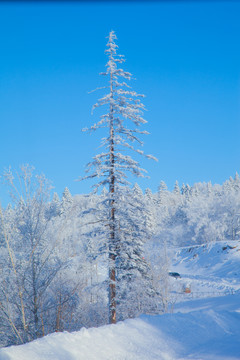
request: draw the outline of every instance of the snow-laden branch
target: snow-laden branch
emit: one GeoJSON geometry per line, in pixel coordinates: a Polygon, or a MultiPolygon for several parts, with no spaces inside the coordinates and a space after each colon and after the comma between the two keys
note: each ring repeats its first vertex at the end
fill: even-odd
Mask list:
{"type": "Polygon", "coordinates": [[[140,99],[144,98],[144,94],[139,94],[131,88],[127,81],[131,80],[132,74],[119,67],[125,60],[124,56],[118,54],[118,45],[114,42],[117,38],[113,30],[108,37],[107,48],[105,52],[108,58],[106,65],[106,70],[100,74],[109,78],[108,85],[97,89],[104,90],[109,89],[109,92],[104,94],[93,106],[92,110],[96,110],[105,107],[104,114],[100,115],[100,120],[92,125],[90,128],[84,128],[83,131],[94,131],[100,128],[107,128],[109,132],[108,136],[103,137],[101,141],[101,147],[106,149],[102,153],[95,156],[92,161],[87,164],[86,169],[86,176],[79,179],[80,180],[92,178],[100,179],[95,187],[110,185],[114,181],[115,186],[127,183],[127,174],[130,173],[138,177],[142,177],[146,176],[146,170],[142,169],[137,161],[130,156],[124,153],[127,149],[133,151],[138,154],[150,159],[157,160],[154,156],[146,154],[140,149],[136,145],[143,147],[143,142],[139,136],[150,134],[146,131],[138,128],[147,123],[143,116],[145,108],[140,99]],[[124,124],[128,122],[127,126],[124,124]]]}

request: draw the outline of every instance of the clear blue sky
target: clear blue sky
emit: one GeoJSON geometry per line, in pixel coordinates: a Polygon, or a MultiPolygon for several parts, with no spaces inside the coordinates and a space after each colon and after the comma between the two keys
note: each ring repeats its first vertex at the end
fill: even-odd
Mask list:
{"type": "MultiPolygon", "coordinates": [[[[137,91],[146,95],[144,102],[148,110],[144,116],[149,122],[145,128],[152,134],[145,137],[144,151],[158,157],[159,163],[144,159],[141,163],[148,171],[151,178],[139,181],[143,189],[149,187],[156,192],[160,180],[164,180],[171,189],[176,181],[192,184],[201,181],[220,183],[240,170],[240,8],[240,4],[236,2],[154,2],[66,3],[62,2],[44,3],[0,3],[0,153],[0,172],[10,165],[15,168],[24,163],[29,163],[35,166],[38,172],[43,172],[52,182],[60,196],[65,186],[69,187],[72,194],[89,192],[91,182],[74,182],[78,177],[84,175],[84,165],[99,151],[98,147],[102,133],[87,134],[80,132],[82,128],[91,124],[96,118],[91,113],[91,107],[101,94],[88,92],[104,84],[104,78],[97,74],[105,69],[106,57],[104,53],[108,32],[113,29],[118,37],[119,53],[126,56],[125,69],[133,73],[136,79],[131,86],[137,91]]],[[[6,188],[0,185],[0,195],[4,204],[6,188]]]]}

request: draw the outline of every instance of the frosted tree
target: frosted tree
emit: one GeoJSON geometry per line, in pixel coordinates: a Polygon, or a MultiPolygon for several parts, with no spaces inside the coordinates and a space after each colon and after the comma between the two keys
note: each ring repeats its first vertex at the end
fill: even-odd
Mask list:
{"type": "Polygon", "coordinates": [[[153,196],[152,192],[150,188],[147,188],[145,191],[145,196],[148,201],[152,203],[153,203],[153,196]]]}
{"type": "Polygon", "coordinates": [[[191,193],[191,188],[188,183],[187,185],[186,183],[186,186],[184,186],[183,191],[183,195],[184,195],[186,200],[189,201],[190,201],[191,193]]]}
{"type": "Polygon", "coordinates": [[[147,123],[142,116],[144,106],[141,102],[142,95],[138,94],[130,88],[126,81],[131,80],[132,75],[118,66],[124,62],[124,56],[116,54],[118,47],[115,42],[116,38],[114,31],[109,32],[106,52],[108,59],[106,66],[106,71],[100,74],[108,78],[108,85],[103,88],[109,90],[93,107],[93,109],[104,106],[107,107],[107,111],[101,116],[99,121],[89,128],[84,130],[94,131],[100,128],[107,128],[109,134],[101,140],[105,151],[95,156],[92,161],[87,166],[86,171],[88,175],[83,178],[99,178],[99,180],[95,185],[96,190],[101,186],[108,186],[108,208],[109,212],[107,221],[109,226],[108,239],[109,275],[109,308],[110,312],[109,317],[110,323],[116,323],[116,259],[118,255],[119,241],[116,219],[117,197],[115,190],[117,185],[128,185],[127,176],[129,173],[138,177],[143,177],[146,171],[140,167],[139,163],[130,156],[126,154],[126,150],[132,150],[149,158],[153,158],[153,156],[144,154],[135,144],[142,146],[143,144],[138,135],[149,133],[139,130],[140,125],[147,123]],[[131,128],[125,123],[132,124],[131,128]]]}
{"type": "Polygon", "coordinates": [[[147,215],[146,218],[146,226],[152,237],[154,233],[155,233],[157,224],[156,220],[157,220],[156,212],[156,208],[154,198],[152,192],[148,187],[145,191],[144,200],[144,207],[147,215]]]}
{"type": "Polygon", "coordinates": [[[176,195],[180,195],[180,190],[178,181],[176,180],[174,187],[173,193],[176,195]]]}
{"type": "Polygon", "coordinates": [[[161,181],[159,186],[158,187],[158,197],[157,201],[159,205],[165,205],[167,201],[168,193],[168,189],[166,183],[163,181],[161,181]]]}
{"type": "Polygon", "coordinates": [[[71,208],[73,201],[71,194],[68,188],[66,186],[65,188],[62,195],[61,205],[60,210],[61,214],[63,214],[69,210],[71,208]]]}
{"type": "Polygon", "coordinates": [[[234,186],[235,190],[239,190],[240,188],[240,178],[238,173],[236,172],[234,179],[234,186]]]}
{"type": "Polygon", "coordinates": [[[212,184],[213,183],[209,182],[207,184],[207,194],[208,196],[212,196],[213,192],[213,189],[212,184]]]}
{"type": "Polygon", "coordinates": [[[28,165],[21,166],[21,171],[12,172],[10,169],[4,173],[4,178],[6,183],[9,187],[11,195],[15,205],[14,211],[2,211],[0,206],[0,214],[1,230],[3,231],[5,247],[4,251],[5,253],[3,267],[5,272],[1,273],[0,286],[0,297],[1,301],[0,310],[0,318],[3,317],[7,328],[8,339],[9,343],[22,343],[36,338],[42,336],[47,333],[50,306],[48,293],[52,282],[62,265],[60,260],[56,255],[56,243],[52,242],[52,234],[50,230],[50,222],[48,217],[46,217],[46,205],[48,201],[51,188],[50,184],[43,175],[34,175],[34,168],[28,165]]]}
{"type": "Polygon", "coordinates": [[[50,209],[52,213],[53,216],[55,216],[59,215],[60,211],[60,200],[58,194],[55,192],[53,195],[52,201],[50,205],[50,209]]]}
{"type": "Polygon", "coordinates": [[[151,235],[151,231],[147,225],[148,217],[148,212],[145,206],[142,191],[136,183],[132,190],[127,187],[124,189],[115,189],[119,194],[118,198],[121,200],[117,205],[116,218],[118,224],[119,252],[116,260],[117,280],[117,300],[118,308],[117,319],[122,320],[130,317],[134,317],[153,310],[153,300],[155,293],[152,284],[152,279],[150,273],[150,268],[144,256],[144,245],[151,235]]]}
{"type": "Polygon", "coordinates": [[[47,218],[52,219],[50,218],[55,217],[59,215],[60,215],[61,211],[60,210],[61,203],[58,194],[55,192],[53,195],[52,201],[50,202],[47,210],[46,213],[47,218]]]}

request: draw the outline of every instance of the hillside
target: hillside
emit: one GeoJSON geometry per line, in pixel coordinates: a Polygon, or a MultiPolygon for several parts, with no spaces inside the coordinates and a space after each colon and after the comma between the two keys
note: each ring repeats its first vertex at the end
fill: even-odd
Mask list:
{"type": "Polygon", "coordinates": [[[126,320],[115,325],[108,325],[97,328],[82,329],[78,332],[70,333],[56,333],[22,346],[14,346],[0,350],[0,360],[122,360],[181,360],[185,359],[204,360],[240,360],[240,282],[239,278],[240,258],[239,243],[230,241],[212,244],[179,249],[170,269],[179,273],[181,278],[169,278],[175,289],[176,300],[172,309],[173,313],[154,316],[144,315],[137,319],[126,320]],[[183,293],[181,289],[186,283],[191,289],[191,293],[183,293]]]}
{"type": "Polygon", "coordinates": [[[179,273],[181,277],[176,280],[178,281],[172,281],[172,284],[180,293],[182,288],[187,287],[192,291],[188,296],[188,298],[196,298],[218,296],[223,295],[234,294],[240,291],[240,245],[239,241],[221,241],[219,242],[195,246],[180,248],[172,262],[171,271],[179,273]]]}
{"type": "Polygon", "coordinates": [[[143,316],[137,319],[127,320],[116,325],[109,325],[98,328],[82,329],[78,332],[72,333],[67,332],[49,335],[26,345],[11,347],[0,350],[0,360],[140,360],[178,360],[182,359],[207,360],[239,360],[240,354],[240,295],[227,295],[229,296],[190,301],[177,305],[175,313],[158,316],[143,316]]]}

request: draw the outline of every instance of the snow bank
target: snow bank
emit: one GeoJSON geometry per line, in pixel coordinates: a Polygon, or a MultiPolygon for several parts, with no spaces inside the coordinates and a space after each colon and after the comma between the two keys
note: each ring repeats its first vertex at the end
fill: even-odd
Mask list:
{"type": "Polygon", "coordinates": [[[171,350],[162,337],[159,336],[159,331],[146,321],[139,319],[134,320],[129,320],[113,325],[109,325],[98,328],[82,329],[78,332],[72,333],[67,332],[49,335],[43,338],[21,346],[14,346],[0,350],[0,359],[3,360],[93,360],[119,360],[150,359],[157,360],[161,359],[168,360],[172,359],[171,350]]]}
{"type": "Polygon", "coordinates": [[[191,359],[198,360],[240,360],[240,295],[230,295],[223,297],[188,301],[176,306],[176,313],[159,316],[143,316],[139,319],[127,320],[114,325],[109,325],[98,328],[84,329],[74,333],[57,333],[21,346],[14,346],[0,350],[0,360],[7,360],[181,360],[191,359]]]}

